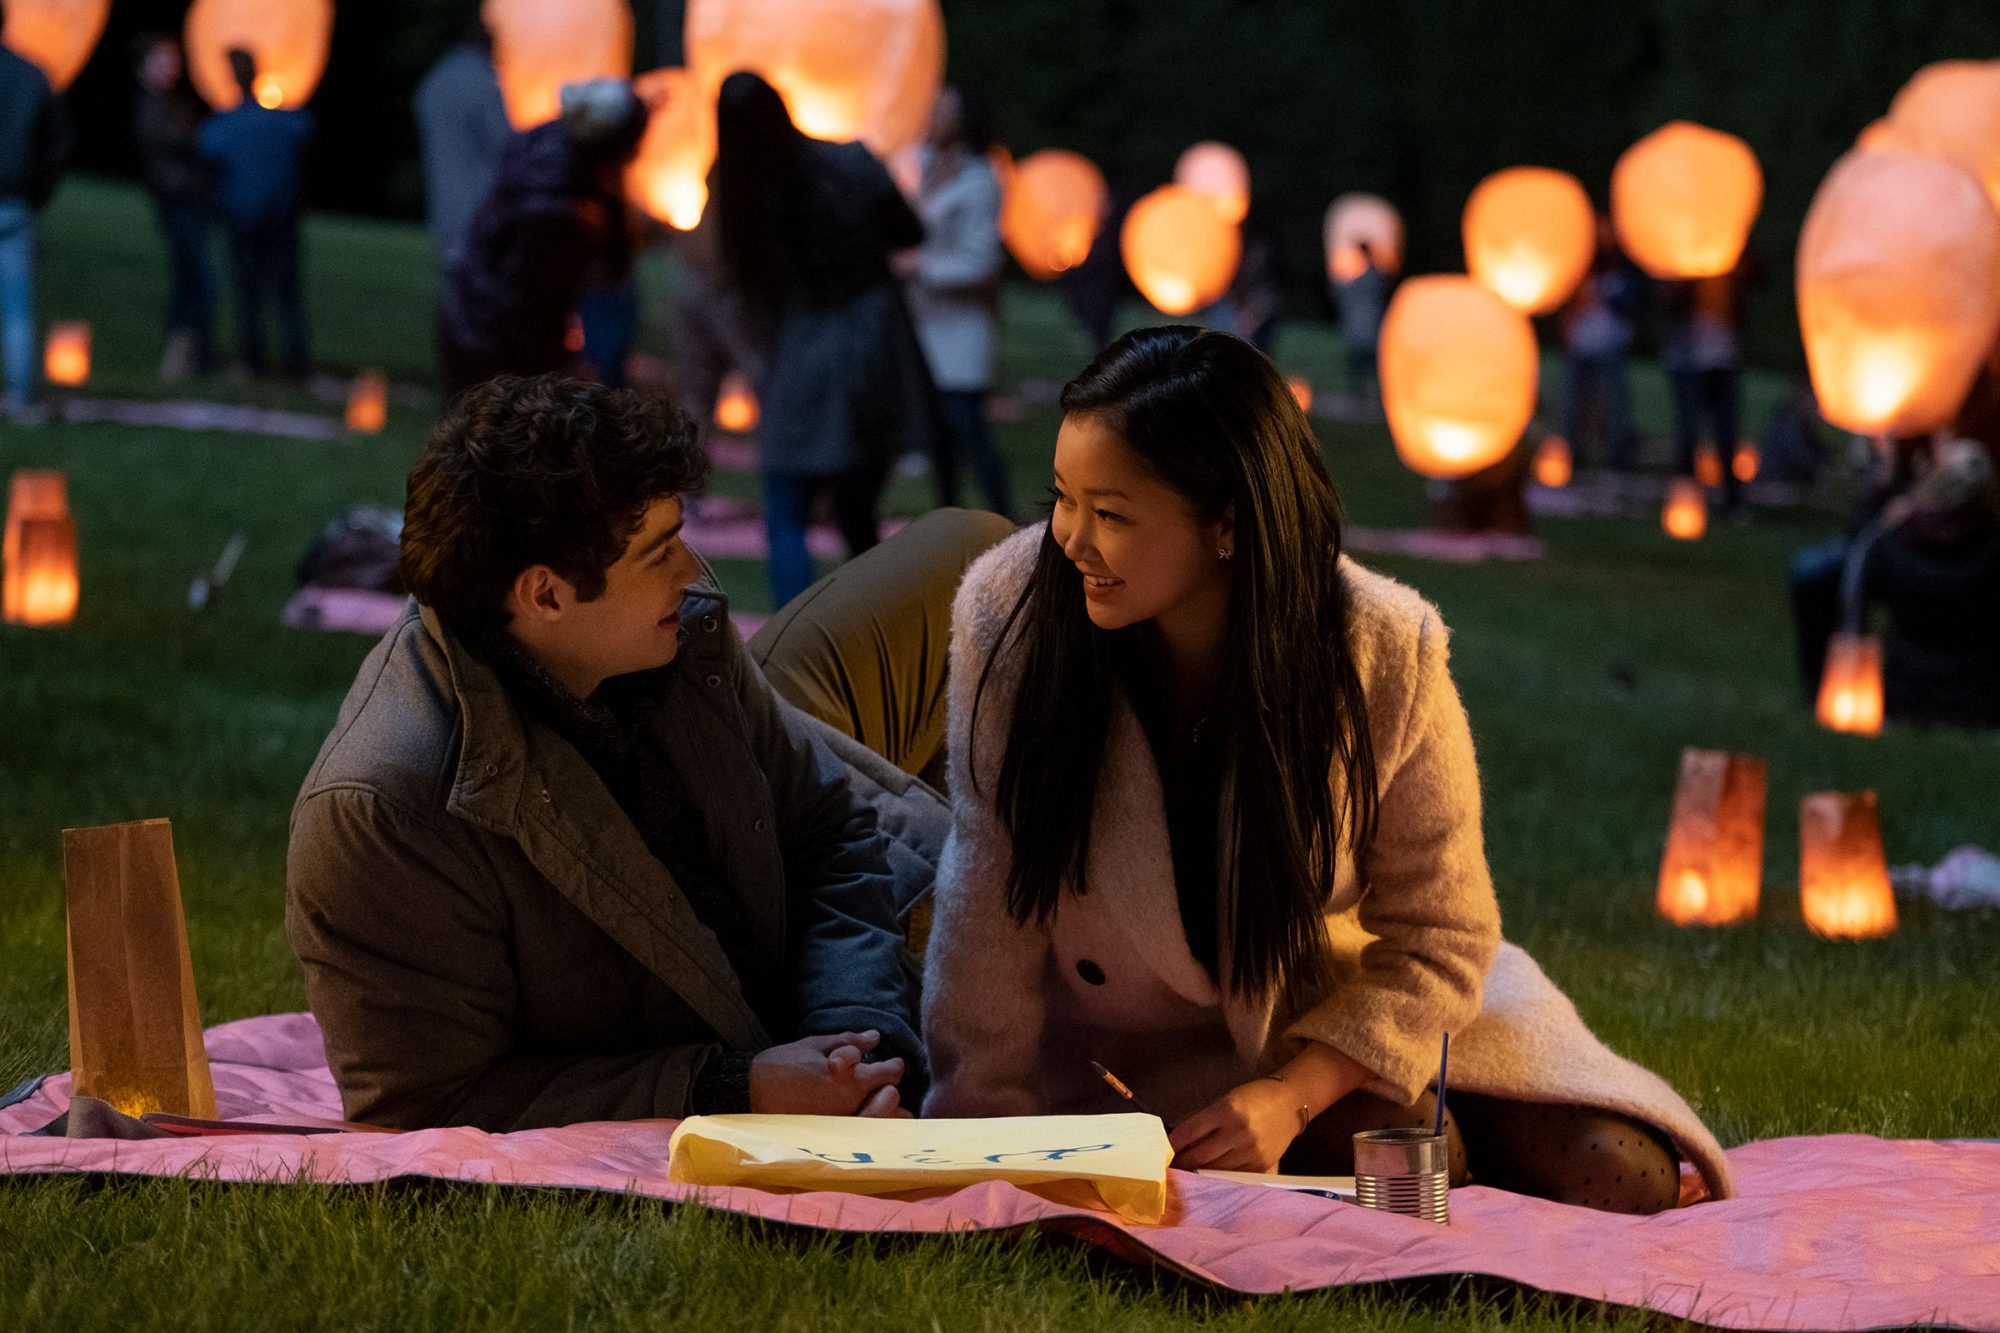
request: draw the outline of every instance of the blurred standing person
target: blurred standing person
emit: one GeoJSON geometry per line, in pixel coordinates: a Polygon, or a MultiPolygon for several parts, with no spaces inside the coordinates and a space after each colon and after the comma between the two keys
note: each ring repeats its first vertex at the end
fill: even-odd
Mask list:
{"type": "Polygon", "coordinates": [[[495,70],[491,34],[479,16],[471,18],[450,50],[430,69],[418,87],[414,101],[425,178],[427,227],[444,274],[456,263],[476,211],[492,187],[502,155],[513,133],[495,70]]]}
{"type": "Polygon", "coordinates": [[[216,199],[229,240],[238,306],[238,335],[241,357],[251,375],[262,377],[268,368],[262,324],[267,307],[276,320],[285,374],[303,378],[309,368],[307,327],[301,292],[300,244],[303,162],[315,122],[311,112],[262,107],[256,96],[257,68],[252,53],[238,47],[228,52],[229,64],[242,95],[238,106],[211,115],[199,130],[199,150],[216,172],[216,199]]]}
{"type": "Polygon", "coordinates": [[[813,500],[828,492],[850,558],[877,544],[879,496],[889,467],[905,453],[934,454],[937,409],[928,370],[889,260],[891,252],[920,244],[924,228],[881,162],[860,144],[810,140],[794,126],[778,93],[758,75],[739,70],[724,81],[717,100],[718,151],[708,180],[724,275],[767,353],[759,396],[761,469],[774,605],[783,605],[811,584],[815,573],[805,536],[813,500]]]}
{"type": "Polygon", "coordinates": [[[1627,356],[1635,335],[1635,319],[1643,298],[1644,282],[1618,248],[1609,216],[1599,214],[1596,252],[1591,267],[1568,306],[1563,327],[1567,364],[1563,432],[1572,449],[1581,456],[1588,422],[1594,409],[1605,446],[1603,457],[1610,468],[1623,473],[1631,468],[1634,437],[1627,356]]]}
{"type": "Polygon", "coordinates": [[[1725,511],[1740,511],[1743,491],[1730,462],[1738,437],[1741,360],[1737,330],[1740,320],[1743,272],[1740,268],[1728,274],[1663,284],[1663,302],[1668,316],[1660,348],[1670,384],[1674,422],[1676,474],[1696,475],[1696,456],[1707,426],[1720,461],[1725,511]]]}
{"type": "Polygon", "coordinates": [[[1282,318],[1283,306],[1276,270],[1276,245],[1265,211],[1254,202],[1242,224],[1243,249],[1240,261],[1225,298],[1227,329],[1270,356],[1282,318]]]}
{"type": "Polygon", "coordinates": [[[174,38],[157,34],[142,39],[138,49],[139,95],[135,104],[134,137],[139,148],[160,234],[168,252],[170,280],[165,339],[158,376],[170,384],[214,371],[212,270],[210,260],[211,187],[214,174],[200,149],[199,136],[205,109],[187,82],[181,47],[174,38]]]}
{"type": "Polygon", "coordinates": [[[67,162],[71,139],[67,109],[39,68],[13,51],[0,48],[0,347],[4,347],[5,409],[12,417],[37,413],[37,329],[34,286],[38,215],[50,198],[67,162]]]}
{"type": "Polygon", "coordinates": [[[942,406],[945,429],[934,462],[941,504],[958,505],[958,463],[970,463],[993,511],[1012,516],[1012,497],[1006,465],[996,448],[986,415],[986,402],[995,382],[1003,249],[998,225],[1003,193],[988,155],[994,140],[991,106],[978,93],[946,86],[933,107],[917,209],[925,234],[908,281],[911,312],[942,406]]]}
{"type": "Polygon", "coordinates": [[[448,397],[501,374],[575,373],[577,349],[571,338],[588,280],[605,272],[630,272],[633,244],[623,192],[624,171],[637,150],[647,119],[646,106],[623,80],[603,79],[564,86],[557,119],[514,137],[505,149],[490,192],[473,217],[459,261],[451,271],[440,313],[437,337],[441,377],[448,397]]]}
{"type": "Polygon", "coordinates": [[[1392,278],[1379,262],[1370,243],[1361,240],[1356,247],[1363,264],[1358,274],[1347,282],[1334,284],[1333,291],[1341,334],[1346,349],[1351,389],[1371,415],[1379,411],[1379,387],[1377,365],[1380,331],[1390,297],[1392,278]]]}

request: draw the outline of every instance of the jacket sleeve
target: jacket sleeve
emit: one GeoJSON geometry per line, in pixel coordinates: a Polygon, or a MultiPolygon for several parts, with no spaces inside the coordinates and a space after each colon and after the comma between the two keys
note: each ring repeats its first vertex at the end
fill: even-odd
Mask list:
{"type": "Polygon", "coordinates": [[[972,189],[949,211],[943,224],[931,229],[919,254],[917,278],[926,287],[945,295],[980,291],[997,280],[1002,268],[1002,246],[998,227],[999,191],[988,172],[977,176],[977,189],[972,189]]]}
{"type": "Polygon", "coordinates": [[[476,846],[363,788],[334,788],[305,797],[294,815],[288,863],[286,934],[303,967],[308,1001],[323,1031],[327,1054],[349,1119],[401,1129],[464,1124],[498,1132],[587,1121],[687,1115],[695,1081],[722,1049],[709,1043],[609,1054],[528,1054],[514,1050],[513,1023],[518,996],[503,898],[476,846]]]}
{"type": "Polygon", "coordinates": [[[1372,938],[1361,950],[1359,970],[1288,1026],[1287,1035],[1326,1042],[1358,1061],[1377,1076],[1364,1089],[1402,1106],[1414,1100],[1433,1076],[1441,1034],[1460,1029],[1479,1013],[1484,979],[1499,945],[1499,913],[1484,852],[1477,771],[1468,721],[1448,671],[1444,626],[1428,608],[1418,635],[1414,685],[1397,755],[1377,757],[1395,762],[1381,793],[1375,842],[1362,873],[1359,924],[1372,938]]]}
{"type": "MultiPolygon", "coordinates": [[[[978,746],[972,743],[972,706],[991,645],[970,628],[986,579],[977,563],[960,590],[954,612],[949,679],[948,746],[954,822],[940,865],[923,988],[924,1034],[932,1063],[932,1091],[922,1110],[929,1117],[1032,1115],[1045,1110],[1040,1061],[1047,1005],[1045,972],[1051,947],[1048,929],[1039,923],[1015,924],[1006,907],[1006,883],[1011,863],[1011,842],[994,803],[1012,683],[997,669],[980,704],[978,746]]],[[[985,559],[1012,554],[1009,542],[985,559]]]]}
{"type": "Polygon", "coordinates": [[[814,733],[804,716],[781,702],[733,632],[729,636],[730,668],[751,744],[771,789],[785,871],[797,1006],[802,1034],[879,1029],[885,1052],[906,1058],[905,1096],[913,1102],[924,1082],[923,1050],[917,1036],[912,979],[903,964],[889,851],[871,808],[849,784],[846,767],[814,733]]]}

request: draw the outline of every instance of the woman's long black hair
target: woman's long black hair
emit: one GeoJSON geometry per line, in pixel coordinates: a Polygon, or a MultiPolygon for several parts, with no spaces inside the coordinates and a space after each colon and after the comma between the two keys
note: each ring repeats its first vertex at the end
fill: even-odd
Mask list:
{"type": "Polygon", "coordinates": [[[723,81],[717,97],[717,151],[708,181],[710,205],[719,233],[719,254],[727,278],[753,310],[766,313],[778,305],[784,279],[792,218],[800,193],[806,188],[805,137],[793,124],[782,97],[772,85],[755,73],[737,70],[723,81]]]}
{"type": "MultiPolygon", "coordinates": [[[[1339,500],[1305,415],[1270,361],[1245,340],[1177,325],[1137,330],[1114,341],[1061,394],[1064,414],[1092,416],[1120,436],[1143,466],[1186,499],[1205,522],[1235,513],[1227,653],[1211,721],[1220,722],[1224,801],[1218,893],[1228,930],[1227,978],[1235,993],[1298,995],[1325,979],[1324,913],[1343,839],[1360,866],[1374,835],[1379,793],[1363,688],[1348,646],[1348,611],[1338,567],[1343,524],[1339,500]]],[[[1096,791],[1103,769],[1122,637],[1138,630],[1099,631],[1088,619],[1080,576],[1051,535],[1045,534],[1031,575],[982,671],[973,716],[1003,652],[1018,651],[1022,667],[998,777],[997,809],[1013,843],[1007,902],[1016,922],[1050,919],[1066,890],[1085,893],[1096,791]]]]}

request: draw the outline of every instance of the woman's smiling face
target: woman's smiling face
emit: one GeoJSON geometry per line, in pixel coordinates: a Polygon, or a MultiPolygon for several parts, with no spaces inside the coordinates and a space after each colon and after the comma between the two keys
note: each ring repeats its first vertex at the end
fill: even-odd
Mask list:
{"type": "Polygon", "coordinates": [[[1228,567],[1217,555],[1232,544],[1233,533],[1227,520],[1205,520],[1183,495],[1151,475],[1121,437],[1095,414],[1066,415],[1057,436],[1051,534],[1082,577],[1088,615],[1098,629],[1113,630],[1195,611],[1204,614],[1227,606],[1228,567]]]}

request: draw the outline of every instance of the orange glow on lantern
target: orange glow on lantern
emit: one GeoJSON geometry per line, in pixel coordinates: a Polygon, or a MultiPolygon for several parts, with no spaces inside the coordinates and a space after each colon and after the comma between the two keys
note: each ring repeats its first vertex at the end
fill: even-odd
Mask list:
{"type": "Polygon", "coordinates": [[[554,120],[560,111],[560,90],[565,84],[603,78],[625,78],[630,76],[633,40],[633,18],[627,0],[484,0],[480,13],[493,38],[494,63],[510,122],[520,131],[554,120]]]}
{"type": "Polygon", "coordinates": [[[1377,267],[1390,274],[1400,271],[1405,230],[1400,213],[1386,200],[1372,194],[1352,193],[1337,197],[1329,207],[1322,229],[1328,278],[1341,286],[1360,276],[1365,264],[1360,247],[1367,245],[1377,267]]]}
{"type": "Polygon", "coordinates": [[[241,90],[229,66],[228,51],[239,47],[253,54],[259,76],[253,87],[258,103],[272,109],[301,107],[309,100],[324,72],[334,15],[333,0],[195,0],[187,11],[183,33],[190,79],[203,100],[218,110],[235,107],[242,99],[241,90]]]}
{"type": "Polygon", "coordinates": [[[1193,145],[1183,152],[1177,161],[1173,176],[1174,182],[1210,199],[1225,222],[1240,224],[1248,214],[1250,195],[1249,169],[1241,153],[1229,145],[1215,141],[1204,141],[1193,145]]]}
{"type": "Polygon", "coordinates": [[[88,380],[91,367],[91,328],[86,322],[64,322],[52,325],[46,339],[44,355],[44,376],[50,383],[67,387],[80,386],[88,380]]]}
{"type": "Polygon", "coordinates": [[[798,129],[811,136],[829,140],[860,140],[884,160],[920,141],[942,82],[945,59],[945,27],[937,0],[844,0],[839,4],[800,4],[787,0],[688,0],[684,28],[687,62],[710,104],[727,74],[743,68],[757,72],[779,90],[798,129]]]}
{"type": "Polygon", "coordinates": [[[1679,477],[1670,482],[1661,515],[1662,528],[1669,536],[1681,540],[1697,540],[1705,534],[1707,522],[1707,508],[1705,496],[1699,481],[1693,478],[1679,477]]]}
{"type": "Polygon", "coordinates": [[[1589,268],[1596,249],[1596,218],[1586,191],[1572,174],[1545,168],[1523,167],[1501,171],[1484,179],[1469,196],[1462,219],[1462,234],[1468,273],[1508,303],[1532,315],[1554,310],[1567,300],[1589,268]]]}
{"type": "Polygon", "coordinates": [[[1240,229],[1222,218],[1208,198],[1176,184],[1160,187],[1138,201],[1127,215],[1121,233],[1121,250],[1128,273],[1141,294],[1163,313],[1175,316],[1188,314],[1217,300],[1227,291],[1241,257],[1240,229]]]}
{"type": "Polygon", "coordinates": [[[1814,392],[1825,420],[1842,429],[1865,434],[1913,435],[1944,427],[1955,417],[2000,329],[2000,223],[1983,189],[1960,167],[1937,158],[1886,150],[1849,153],[1837,162],[1822,183],[1805,217],[1796,260],[1798,314],[1814,392]]]}
{"type": "Polygon", "coordinates": [[[1816,704],[1816,719],[1823,728],[1838,732],[1868,736],[1879,735],[1883,725],[1884,705],[1880,639],[1874,635],[1842,632],[1830,637],[1816,704]]]}
{"type": "Polygon", "coordinates": [[[1102,172],[1087,158],[1067,150],[1045,148],[1022,159],[1003,178],[1006,194],[1000,221],[1001,236],[1017,262],[1033,279],[1048,280],[1083,263],[1095,242],[1108,209],[1108,190],[1102,172]]]}
{"type": "Polygon", "coordinates": [[[67,89],[90,58],[103,32],[110,9],[110,0],[7,0],[0,44],[38,66],[57,92],[67,89]]]}
{"type": "Polygon", "coordinates": [[[1301,375],[1287,378],[1287,387],[1302,412],[1310,412],[1313,399],[1313,390],[1310,381],[1301,375]]]}
{"type": "Polygon", "coordinates": [[[1412,470],[1429,477],[1460,478],[1498,462],[1516,446],[1533,412],[1537,385],[1538,354],[1529,318],[1465,275],[1430,275],[1407,280],[1391,300],[1380,333],[1379,370],[1384,407],[1399,456],[1412,470]]]}
{"type": "Polygon", "coordinates": [[[1747,483],[1755,480],[1760,470],[1760,458],[1757,446],[1753,441],[1740,441],[1734,450],[1731,464],[1732,472],[1738,482],[1747,483]]]}
{"type": "Polygon", "coordinates": [[[724,431],[741,434],[755,429],[760,417],[759,405],[746,379],[733,373],[725,377],[718,397],[714,413],[715,424],[724,431]]]}
{"type": "Polygon", "coordinates": [[[1540,443],[1533,461],[1533,475],[1536,483],[1549,488],[1563,488],[1572,480],[1574,468],[1572,451],[1567,441],[1559,436],[1548,436],[1540,443]]]}
{"type": "Polygon", "coordinates": [[[369,434],[378,433],[385,428],[387,421],[387,384],[385,374],[377,369],[360,372],[351,385],[345,411],[345,425],[349,431],[369,434]]]}
{"type": "Polygon", "coordinates": [[[703,97],[694,77],[685,69],[665,68],[638,75],[633,90],[651,108],[648,126],[627,176],[627,193],[654,218],[684,232],[699,225],[707,200],[707,175],[715,154],[714,102],[703,97]]]}
{"type": "Polygon", "coordinates": [[[0,619],[13,624],[21,614],[20,598],[23,589],[12,576],[4,573],[20,567],[22,525],[33,520],[68,518],[66,480],[60,471],[41,469],[24,469],[15,472],[10,479],[4,529],[0,534],[0,619]]]}
{"type": "Polygon", "coordinates": [[[1888,112],[1886,131],[1874,136],[1877,143],[1955,162],[1979,180],[1995,207],[2000,207],[2000,61],[1950,60],[1930,64],[1919,70],[1897,94],[1888,112]]]}
{"type": "Polygon", "coordinates": [[[1724,925],[1756,916],[1760,893],[1767,790],[1767,765],[1762,758],[1686,747],[1682,755],[1672,815],[1658,881],[1656,905],[1661,916],[1678,925],[1724,925]]]}
{"type": "Polygon", "coordinates": [[[1818,935],[1830,938],[1871,938],[1893,933],[1899,922],[1881,838],[1875,792],[1829,792],[1806,795],[1800,805],[1800,903],[1805,924],[1818,935]]]}
{"type": "Polygon", "coordinates": [[[4,572],[6,622],[31,627],[44,627],[73,621],[79,600],[75,525],[71,517],[33,517],[19,523],[15,546],[4,572]]]}
{"type": "Polygon", "coordinates": [[[1688,279],[1726,274],[1735,269],[1763,198],[1763,177],[1755,155],[1740,138],[1688,122],[1671,122],[1633,144],[1616,162],[1611,181],[1612,214],[1618,237],[1629,256],[1652,276],[1662,279],[1688,279]]]}
{"type": "Polygon", "coordinates": [[[1705,487],[1712,488],[1721,486],[1724,480],[1723,464],[1720,455],[1714,446],[1705,444],[1697,449],[1695,460],[1695,475],[1698,482],[1705,487]]]}

